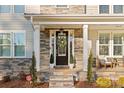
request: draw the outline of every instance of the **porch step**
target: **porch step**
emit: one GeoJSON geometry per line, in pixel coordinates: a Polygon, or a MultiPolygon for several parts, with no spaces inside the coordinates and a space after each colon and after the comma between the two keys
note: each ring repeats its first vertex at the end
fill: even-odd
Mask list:
{"type": "Polygon", "coordinates": [[[50,77],[49,82],[49,87],[52,88],[73,88],[74,87],[73,74],[71,72],[67,71],[62,71],[64,72],[60,71],[53,71],[50,77]]]}

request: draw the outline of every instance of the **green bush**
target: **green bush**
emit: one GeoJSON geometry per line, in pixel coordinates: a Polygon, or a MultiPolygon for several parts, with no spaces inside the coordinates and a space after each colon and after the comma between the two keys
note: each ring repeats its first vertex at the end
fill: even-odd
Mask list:
{"type": "Polygon", "coordinates": [[[34,84],[35,83],[37,79],[36,70],[36,61],[35,56],[33,51],[32,59],[32,63],[30,69],[30,73],[32,77],[32,83],[34,84]]]}
{"type": "Polygon", "coordinates": [[[3,77],[3,82],[7,82],[11,81],[10,76],[8,75],[3,77]]]}
{"type": "Polygon", "coordinates": [[[88,65],[87,70],[88,68],[87,73],[87,78],[88,82],[91,82],[93,78],[92,71],[92,69],[93,57],[91,50],[89,56],[88,61],[88,65]]]}
{"type": "Polygon", "coordinates": [[[99,87],[106,88],[110,87],[112,84],[112,82],[110,78],[106,78],[101,77],[97,78],[96,82],[99,87]]]}

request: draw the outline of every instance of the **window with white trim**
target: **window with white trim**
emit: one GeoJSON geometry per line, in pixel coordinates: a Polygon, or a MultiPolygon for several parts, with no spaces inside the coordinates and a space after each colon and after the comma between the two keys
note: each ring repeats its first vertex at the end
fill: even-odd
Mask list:
{"type": "Polygon", "coordinates": [[[99,14],[109,14],[109,5],[99,5],[99,14]]]}
{"type": "Polygon", "coordinates": [[[25,56],[25,38],[24,33],[14,33],[14,56],[25,56]]]}
{"type": "Polygon", "coordinates": [[[99,36],[99,55],[109,55],[109,43],[110,37],[109,33],[100,33],[99,36]]]}
{"type": "Polygon", "coordinates": [[[25,57],[25,33],[23,32],[17,32],[3,33],[0,32],[0,57],[25,57]]]}
{"type": "Polygon", "coordinates": [[[121,56],[123,51],[123,34],[121,33],[117,33],[115,34],[114,32],[113,37],[113,55],[116,56],[121,56]]]}
{"type": "Polygon", "coordinates": [[[104,33],[99,33],[99,48],[98,46],[99,50],[99,55],[102,56],[115,56],[120,57],[124,55],[124,33],[118,33],[112,32],[108,33],[102,32],[104,33]],[[112,51],[111,52],[111,53],[108,52],[112,51]],[[111,43],[110,41],[111,39],[111,43]]]}
{"type": "Polygon", "coordinates": [[[0,5],[0,13],[24,13],[25,11],[25,5],[0,5]]]}
{"type": "Polygon", "coordinates": [[[123,5],[114,5],[113,8],[113,13],[118,14],[123,13],[123,5]]]}
{"type": "Polygon", "coordinates": [[[11,36],[10,38],[11,34],[9,33],[0,33],[0,56],[5,56],[6,57],[11,55],[11,36]]]}

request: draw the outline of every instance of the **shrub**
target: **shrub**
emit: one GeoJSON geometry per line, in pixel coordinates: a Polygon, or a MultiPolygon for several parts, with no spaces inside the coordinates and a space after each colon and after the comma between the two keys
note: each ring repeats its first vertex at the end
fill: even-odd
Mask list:
{"type": "Polygon", "coordinates": [[[33,85],[35,83],[37,79],[36,70],[36,61],[35,56],[33,51],[32,59],[32,63],[30,68],[30,72],[32,79],[32,80],[33,85]]]}
{"type": "Polygon", "coordinates": [[[87,70],[88,68],[87,73],[87,78],[88,82],[91,82],[93,77],[92,74],[92,68],[93,58],[91,50],[89,56],[88,61],[88,65],[87,70]]]}
{"type": "Polygon", "coordinates": [[[99,87],[107,88],[111,86],[112,84],[112,82],[110,78],[106,78],[101,77],[97,78],[97,81],[96,82],[99,87]]]}
{"type": "Polygon", "coordinates": [[[117,82],[118,86],[123,87],[124,87],[124,77],[120,77],[117,82]]]}
{"type": "Polygon", "coordinates": [[[22,80],[26,80],[26,75],[22,70],[18,75],[19,79],[22,80]]]}
{"type": "Polygon", "coordinates": [[[7,82],[11,81],[9,74],[8,76],[4,76],[3,78],[3,82],[7,82]]]}

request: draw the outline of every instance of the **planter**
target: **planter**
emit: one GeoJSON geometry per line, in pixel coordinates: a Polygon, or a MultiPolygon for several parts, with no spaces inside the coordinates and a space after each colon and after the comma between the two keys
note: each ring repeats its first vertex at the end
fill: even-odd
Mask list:
{"type": "Polygon", "coordinates": [[[69,66],[71,70],[72,69],[74,68],[74,64],[70,64],[69,66]]]}
{"type": "Polygon", "coordinates": [[[54,64],[50,64],[50,68],[54,68],[54,64]]]}

